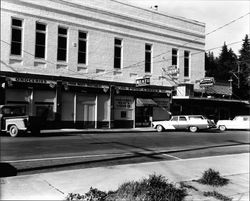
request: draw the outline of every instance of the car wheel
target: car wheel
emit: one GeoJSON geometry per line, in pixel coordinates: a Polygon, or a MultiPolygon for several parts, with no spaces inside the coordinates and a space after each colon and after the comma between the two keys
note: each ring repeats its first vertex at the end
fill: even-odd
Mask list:
{"type": "Polygon", "coordinates": [[[156,129],[157,129],[158,132],[162,132],[164,130],[162,126],[161,125],[157,125],[156,129]]]}
{"type": "Polygon", "coordinates": [[[225,131],[226,129],[227,128],[223,125],[220,125],[219,128],[220,131],[225,131]]]}
{"type": "Polygon", "coordinates": [[[19,133],[19,131],[16,125],[12,125],[11,127],[10,125],[9,133],[11,137],[17,137],[19,133]]]}
{"type": "Polygon", "coordinates": [[[191,126],[190,128],[189,126],[189,131],[191,132],[195,132],[199,129],[195,126],[191,126]]]}

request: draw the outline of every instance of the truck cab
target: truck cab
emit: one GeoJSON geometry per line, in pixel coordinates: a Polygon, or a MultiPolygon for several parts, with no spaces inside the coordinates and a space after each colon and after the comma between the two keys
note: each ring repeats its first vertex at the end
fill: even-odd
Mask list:
{"type": "MultiPolygon", "coordinates": [[[[25,114],[25,109],[23,106],[13,105],[0,105],[0,131],[3,132],[7,132],[11,137],[15,137],[26,134],[29,132],[27,131],[32,131],[31,120],[31,119],[35,119],[25,114]]],[[[34,124],[33,128],[33,132],[35,128],[37,133],[39,129],[39,133],[40,133],[39,126],[35,126],[35,124],[34,124]]]]}

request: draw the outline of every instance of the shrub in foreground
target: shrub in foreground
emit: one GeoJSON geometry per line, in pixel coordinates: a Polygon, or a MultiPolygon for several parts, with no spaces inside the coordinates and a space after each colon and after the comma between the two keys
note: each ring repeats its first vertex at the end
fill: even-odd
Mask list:
{"type": "Polygon", "coordinates": [[[226,201],[232,201],[232,199],[221,194],[215,191],[207,191],[209,192],[204,192],[203,195],[207,197],[213,197],[219,200],[226,201]]]}
{"type": "Polygon", "coordinates": [[[185,188],[179,188],[172,184],[168,182],[166,178],[160,175],[161,176],[154,175],[150,175],[149,178],[138,181],[127,182],[121,185],[116,191],[107,193],[91,188],[89,192],[84,195],[75,194],[75,197],[70,194],[68,195],[67,200],[71,200],[94,201],[149,201],[182,201],[187,194],[185,188]]]}
{"type": "Polygon", "coordinates": [[[208,185],[217,186],[221,186],[225,185],[229,183],[229,180],[220,176],[220,173],[210,168],[211,169],[209,169],[203,173],[202,178],[198,180],[197,181],[197,182],[208,185]]]}

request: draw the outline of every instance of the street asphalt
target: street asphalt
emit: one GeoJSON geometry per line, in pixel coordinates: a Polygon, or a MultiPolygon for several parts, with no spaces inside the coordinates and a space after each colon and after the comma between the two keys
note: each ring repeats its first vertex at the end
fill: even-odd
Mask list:
{"type": "MultiPolygon", "coordinates": [[[[185,159],[145,163],[122,165],[65,171],[63,171],[12,177],[1,178],[1,200],[64,200],[69,193],[78,193],[83,194],[88,191],[92,187],[107,191],[117,189],[123,182],[142,179],[147,177],[152,174],[163,175],[171,182],[176,183],[182,181],[191,181],[194,179],[199,179],[204,171],[210,168],[220,172],[221,175],[230,179],[230,185],[222,189],[224,195],[236,200],[247,201],[249,200],[249,153],[245,153],[241,154],[237,154],[189,159],[185,159]]],[[[204,200],[204,198],[200,198],[200,195],[192,195],[190,200],[204,200]]],[[[209,185],[203,189],[210,189],[209,185]]]]}
{"type": "MultiPolygon", "coordinates": [[[[204,171],[210,168],[220,172],[221,175],[229,179],[230,179],[230,184],[223,188],[217,188],[218,192],[223,192],[223,195],[227,196],[236,201],[249,201],[249,150],[248,153],[238,153],[223,155],[183,159],[176,157],[172,160],[165,160],[161,161],[109,166],[60,171],[45,173],[7,177],[1,177],[1,188],[0,196],[1,200],[64,200],[69,193],[77,193],[84,194],[91,188],[89,187],[97,188],[104,191],[115,190],[124,182],[146,178],[151,174],[164,175],[169,181],[177,184],[182,181],[191,182],[195,179],[199,179],[204,171]]],[[[187,196],[187,200],[214,200],[211,198],[205,198],[195,192],[191,197],[187,196]]],[[[215,190],[215,188],[213,187],[206,186],[202,187],[203,191],[210,190],[215,190]]],[[[56,130],[55,133],[66,132],[72,133],[72,129],[70,130],[56,130]]],[[[136,129],[130,132],[152,131],[152,128],[146,130],[136,129]]],[[[124,130],[120,129],[112,132],[121,132],[124,130]]],[[[45,133],[50,133],[53,131],[42,131],[45,133]]],[[[98,131],[99,133],[106,132],[106,130],[98,131]]],[[[83,132],[78,130],[77,130],[74,132],[83,132]]]]}

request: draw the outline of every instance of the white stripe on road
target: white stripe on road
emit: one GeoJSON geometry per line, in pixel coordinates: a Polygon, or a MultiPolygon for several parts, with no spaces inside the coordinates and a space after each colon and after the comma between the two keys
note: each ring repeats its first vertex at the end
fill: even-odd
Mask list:
{"type": "Polygon", "coordinates": [[[165,154],[163,154],[161,155],[165,156],[177,159],[178,160],[183,160],[181,158],[171,155],[165,154]]]}
{"type": "Polygon", "coordinates": [[[135,154],[129,153],[119,153],[115,154],[107,154],[93,155],[77,156],[62,157],[48,158],[32,159],[19,160],[9,161],[1,161],[4,162],[10,163],[27,162],[34,162],[38,161],[55,160],[69,159],[84,158],[98,157],[113,156],[118,156],[116,155],[120,156],[133,155],[135,154]]]}
{"type": "MultiPolygon", "coordinates": [[[[120,156],[130,156],[137,155],[134,153],[116,153],[114,154],[108,154],[90,155],[73,156],[63,157],[45,158],[33,159],[15,160],[3,161],[1,162],[12,163],[29,162],[35,162],[42,161],[55,160],[72,159],[86,158],[99,157],[103,157],[120,156]]],[[[140,152],[137,154],[157,154],[173,158],[180,160],[182,159],[171,155],[165,154],[161,154],[161,151],[158,152],[140,152]]]]}

